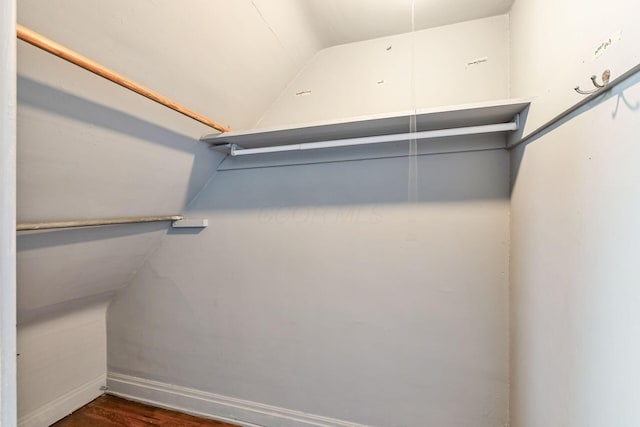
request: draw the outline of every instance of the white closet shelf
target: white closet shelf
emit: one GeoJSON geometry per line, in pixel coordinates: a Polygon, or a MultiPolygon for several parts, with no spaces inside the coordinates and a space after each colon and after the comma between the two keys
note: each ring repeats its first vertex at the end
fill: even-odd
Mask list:
{"type": "MultiPolygon", "coordinates": [[[[414,114],[413,110],[394,113],[355,117],[332,121],[326,121],[288,126],[237,131],[220,134],[204,135],[201,140],[209,143],[217,150],[228,153],[232,144],[245,149],[300,144],[387,135],[405,134],[409,132],[410,119],[414,114]]],[[[513,122],[515,117],[530,105],[530,100],[514,99],[443,107],[420,109],[416,111],[416,132],[502,124],[513,122]]]]}

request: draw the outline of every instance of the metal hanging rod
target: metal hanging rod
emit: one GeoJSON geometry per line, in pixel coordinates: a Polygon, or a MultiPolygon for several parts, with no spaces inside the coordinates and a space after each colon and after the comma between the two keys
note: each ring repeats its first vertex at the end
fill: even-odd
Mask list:
{"type": "Polygon", "coordinates": [[[523,138],[508,146],[507,149],[510,150],[520,145],[528,142],[552,127],[594,100],[606,94],[619,85],[640,72],[640,63],[630,69],[619,77],[614,80],[609,82],[605,85],[583,99],[547,122],[530,133],[523,138]]]}
{"type": "Polygon", "coordinates": [[[51,229],[84,227],[112,225],[124,224],[143,223],[169,221],[179,221],[185,218],[181,215],[170,215],[168,216],[150,216],[132,217],[108,218],[81,220],[58,221],[48,222],[22,223],[18,224],[16,228],[17,231],[39,230],[51,229]]]}
{"type": "Polygon", "coordinates": [[[117,73],[35,32],[21,25],[17,24],[17,38],[71,63],[132,91],[188,117],[213,128],[221,132],[228,132],[230,129],[191,110],[117,73]]]}
{"type": "Polygon", "coordinates": [[[298,144],[284,145],[253,148],[241,148],[234,144],[230,144],[231,154],[233,156],[290,151],[306,150],[349,146],[404,141],[415,139],[419,140],[425,139],[491,133],[514,131],[518,129],[518,119],[512,122],[487,125],[446,129],[425,131],[409,133],[351,138],[298,144]]]}

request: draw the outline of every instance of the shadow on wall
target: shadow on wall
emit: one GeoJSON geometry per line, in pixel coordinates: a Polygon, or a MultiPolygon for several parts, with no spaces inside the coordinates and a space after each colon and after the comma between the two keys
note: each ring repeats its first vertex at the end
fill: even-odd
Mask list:
{"type": "Polygon", "coordinates": [[[142,265],[147,256],[158,244],[169,223],[145,223],[69,229],[20,232],[17,241],[18,299],[18,313],[20,322],[31,320],[51,312],[63,311],[67,305],[80,307],[87,298],[109,299],[114,291],[128,284],[135,271],[142,265]]]}
{"type": "Polygon", "coordinates": [[[208,176],[213,169],[210,156],[198,156],[197,153],[203,151],[210,152],[208,145],[199,142],[198,140],[157,125],[151,122],[129,115],[117,110],[71,94],[23,76],[18,76],[17,80],[18,90],[18,102],[39,109],[55,114],[120,133],[172,149],[190,153],[195,153],[187,193],[183,201],[184,206],[195,196],[202,186],[203,181],[202,175],[208,176]]]}
{"type": "Polygon", "coordinates": [[[336,206],[407,205],[411,194],[416,194],[415,203],[461,202],[479,200],[506,199],[508,195],[508,155],[504,149],[461,153],[390,158],[248,169],[218,171],[215,179],[192,204],[190,209],[196,217],[198,211],[233,210],[274,210],[305,207],[336,206]]]}
{"type": "Polygon", "coordinates": [[[94,242],[156,232],[166,229],[170,223],[155,223],[133,224],[114,225],[94,227],[72,228],[57,230],[45,230],[26,232],[19,232],[17,242],[17,251],[19,252],[45,248],[76,244],[90,242],[94,242]]]}
{"type": "Polygon", "coordinates": [[[629,101],[625,96],[624,91],[640,83],[640,72],[620,84],[608,92],[594,99],[580,108],[558,121],[516,148],[512,150],[511,161],[510,191],[512,191],[517,181],[518,174],[526,148],[530,144],[535,142],[541,138],[579,116],[597,107],[615,97],[616,103],[614,108],[611,112],[611,121],[615,121],[619,113],[621,108],[627,108],[629,111],[636,112],[640,111],[640,100],[629,101]]]}
{"type": "Polygon", "coordinates": [[[105,311],[108,304],[112,299],[115,294],[115,290],[102,293],[46,306],[33,309],[21,309],[18,313],[17,323],[20,328],[32,323],[45,323],[54,320],[60,316],[80,310],[103,305],[105,306],[105,311]]]}

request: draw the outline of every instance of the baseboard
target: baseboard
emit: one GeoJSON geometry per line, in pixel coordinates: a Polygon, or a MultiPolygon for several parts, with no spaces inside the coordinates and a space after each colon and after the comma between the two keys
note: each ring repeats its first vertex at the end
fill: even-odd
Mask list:
{"type": "Polygon", "coordinates": [[[90,402],[104,393],[100,388],[106,385],[106,375],[104,374],[70,391],[56,399],[25,415],[19,418],[18,423],[18,427],[37,427],[48,426],[63,418],[69,414],[90,402]]]}
{"type": "Polygon", "coordinates": [[[244,427],[368,427],[360,424],[334,419],[230,397],[127,375],[113,373],[109,373],[107,378],[108,388],[107,393],[124,398],[199,416],[240,425],[244,427]]]}

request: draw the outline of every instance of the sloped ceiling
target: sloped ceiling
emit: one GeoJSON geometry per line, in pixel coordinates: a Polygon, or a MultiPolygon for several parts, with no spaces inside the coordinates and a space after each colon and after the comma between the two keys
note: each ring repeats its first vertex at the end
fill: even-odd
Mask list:
{"type": "Polygon", "coordinates": [[[305,0],[304,3],[313,17],[316,29],[325,47],[377,38],[412,31],[412,9],[414,9],[413,27],[415,31],[507,13],[514,0],[321,0],[305,0]]]}
{"type": "Polygon", "coordinates": [[[24,0],[19,3],[18,22],[78,52],[203,114],[237,129],[251,125],[303,64],[322,46],[307,22],[308,11],[302,7],[303,2],[292,0],[238,0],[142,1],[115,0],[111,1],[55,0],[50,1],[24,0]]]}
{"type": "MultiPolygon", "coordinates": [[[[18,5],[18,22],[218,122],[237,130],[253,127],[308,60],[320,49],[332,45],[410,30],[410,0],[381,1],[377,0],[203,0],[175,1],[21,0],[18,5]]],[[[216,170],[222,156],[196,140],[212,130],[20,41],[18,45],[18,222],[180,213],[216,170]]],[[[129,226],[94,229],[20,233],[18,240],[18,302],[21,319],[28,319],[50,308],[113,291],[126,285],[166,232],[168,223],[150,226],[129,226]]],[[[510,0],[488,0],[480,5],[470,0],[451,2],[438,0],[434,3],[416,1],[416,29],[504,12],[510,0]]]]}
{"type": "MultiPolygon", "coordinates": [[[[18,45],[18,222],[180,213],[214,172],[222,156],[198,141],[199,136],[212,130],[20,41],[18,45]]],[[[306,13],[297,1],[223,1],[195,0],[187,2],[147,1],[24,0],[19,3],[18,22],[206,116],[235,128],[251,127],[307,59],[321,47],[305,20],[306,13]]],[[[19,233],[18,242],[18,307],[21,322],[37,316],[45,311],[123,287],[166,232],[168,223],[19,233]]]]}

